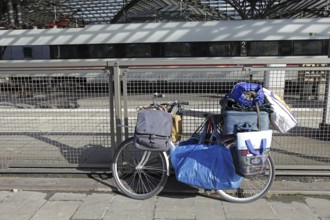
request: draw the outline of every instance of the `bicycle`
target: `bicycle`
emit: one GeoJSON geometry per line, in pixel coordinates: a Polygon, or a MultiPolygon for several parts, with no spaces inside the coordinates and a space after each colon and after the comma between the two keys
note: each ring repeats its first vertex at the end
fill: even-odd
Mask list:
{"type": "MultiPolygon", "coordinates": [[[[160,152],[139,150],[134,145],[133,137],[130,137],[121,143],[114,154],[112,166],[113,177],[120,191],[127,196],[134,199],[142,200],[150,198],[160,193],[164,187],[170,174],[170,156],[169,152],[160,152]]],[[[220,197],[229,202],[242,203],[252,202],[264,196],[270,188],[275,178],[275,169],[272,157],[269,155],[266,162],[266,172],[261,174],[246,178],[243,178],[239,188],[231,190],[216,190],[220,197]]],[[[164,96],[156,93],[154,95],[152,104],[146,108],[155,108],[159,110],[167,110],[170,114],[175,108],[174,114],[183,114],[183,106],[189,104],[188,102],[173,101],[162,104],[155,103],[155,99],[164,96]]],[[[236,139],[234,135],[222,137],[222,140],[225,145],[230,146],[235,145],[236,139]]],[[[171,142],[172,147],[175,147],[175,144],[171,142]]]]}

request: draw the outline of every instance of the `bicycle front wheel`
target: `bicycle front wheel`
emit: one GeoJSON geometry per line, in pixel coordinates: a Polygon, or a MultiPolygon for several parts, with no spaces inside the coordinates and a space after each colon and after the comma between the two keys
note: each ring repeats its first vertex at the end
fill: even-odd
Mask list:
{"type": "Polygon", "coordinates": [[[113,158],[112,169],[114,179],[118,187],[122,193],[131,198],[141,200],[150,198],[158,194],[162,190],[166,183],[168,177],[167,174],[167,156],[162,152],[146,151],[138,149],[134,146],[133,138],[129,138],[120,144],[113,158]]]}
{"type": "Polygon", "coordinates": [[[265,173],[243,179],[241,183],[239,188],[234,190],[218,190],[218,194],[227,201],[237,203],[245,203],[254,201],[262,197],[267,193],[271,186],[274,180],[275,176],[275,171],[274,164],[273,160],[269,154],[266,164],[266,171],[265,173]]]}

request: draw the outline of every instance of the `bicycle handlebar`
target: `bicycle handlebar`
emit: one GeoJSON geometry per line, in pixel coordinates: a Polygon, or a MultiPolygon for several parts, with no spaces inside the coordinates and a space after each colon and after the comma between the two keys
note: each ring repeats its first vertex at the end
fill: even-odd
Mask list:
{"type": "Polygon", "coordinates": [[[178,106],[185,105],[189,105],[189,102],[184,101],[180,101],[174,100],[176,101],[170,101],[166,103],[162,103],[161,105],[170,106],[178,106]]]}
{"type": "Polygon", "coordinates": [[[165,96],[165,94],[158,93],[154,93],[154,98],[164,98],[165,96]]]}
{"type": "Polygon", "coordinates": [[[169,113],[173,113],[179,112],[183,109],[183,105],[189,105],[189,102],[183,101],[173,100],[175,101],[170,101],[166,103],[162,103],[160,104],[155,101],[156,98],[164,98],[165,96],[164,94],[158,93],[154,93],[153,98],[153,102],[151,106],[155,106],[156,107],[161,108],[162,106],[166,108],[169,113]],[[174,112],[173,111],[174,109],[174,112]]]}

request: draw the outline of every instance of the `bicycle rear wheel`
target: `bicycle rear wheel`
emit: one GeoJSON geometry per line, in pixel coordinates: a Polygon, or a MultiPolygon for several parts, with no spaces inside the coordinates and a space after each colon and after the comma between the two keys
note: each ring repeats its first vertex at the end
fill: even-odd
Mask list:
{"type": "Polygon", "coordinates": [[[114,179],[118,187],[122,193],[131,198],[141,200],[150,198],[158,194],[162,190],[166,183],[168,177],[167,174],[167,157],[164,152],[145,151],[135,148],[132,137],[120,144],[113,158],[112,169],[114,179]]]}
{"type": "Polygon", "coordinates": [[[267,193],[271,186],[274,180],[275,176],[275,170],[273,160],[269,154],[267,161],[267,165],[265,173],[243,179],[240,185],[240,188],[233,190],[219,190],[217,191],[220,196],[227,201],[237,203],[245,203],[254,201],[262,197],[267,193]]]}

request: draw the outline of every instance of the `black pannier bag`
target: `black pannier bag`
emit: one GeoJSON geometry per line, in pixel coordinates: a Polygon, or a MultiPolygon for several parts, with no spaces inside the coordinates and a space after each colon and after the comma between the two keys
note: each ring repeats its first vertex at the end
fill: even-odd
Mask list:
{"type": "Polygon", "coordinates": [[[158,110],[140,110],[138,113],[134,136],[134,142],[135,146],[139,149],[153,151],[167,151],[170,146],[171,135],[172,129],[172,116],[168,113],[158,110]]]}

